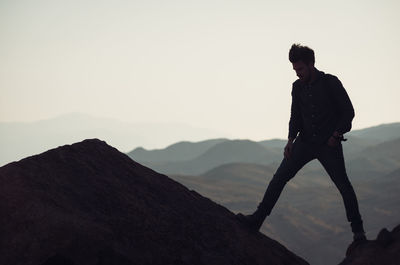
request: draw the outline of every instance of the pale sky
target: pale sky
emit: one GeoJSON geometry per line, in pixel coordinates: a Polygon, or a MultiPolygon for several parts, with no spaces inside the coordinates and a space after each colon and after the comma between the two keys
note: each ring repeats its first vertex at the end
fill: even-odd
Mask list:
{"type": "Polygon", "coordinates": [[[316,68],[338,76],[351,98],[356,111],[353,128],[361,128],[386,123],[400,121],[400,49],[400,1],[348,1],[340,1],[197,0],[141,1],[61,0],[0,0],[0,121],[33,121],[50,118],[70,112],[77,112],[132,122],[177,122],[228,133],[234,137],[258,140],[273,138],[286,138],[289,115],[291,83],[297,78],[288,59],[288,51],[292,43],[301,43],[314,49],[316,56],[316,68]]]}

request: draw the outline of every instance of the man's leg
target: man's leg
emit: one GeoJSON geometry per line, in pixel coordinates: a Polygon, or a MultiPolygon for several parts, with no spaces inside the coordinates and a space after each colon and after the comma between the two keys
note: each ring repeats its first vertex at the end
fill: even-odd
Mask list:
{"type": "Polygon", "coordinates": [[[289,180],[292,179],[301,168],[310,161],[315,158],[315,155],[312,148],[308,145],[304,143],[297,139],[294,143],[290,159],[284,158],[269,184],[264,196],[257,209],[252,215],[246,216],[246,218],[242,215],[239,216],[254,230],[259,230],[266,217],[270,214],[280,195],[284,187],[289,180]]]}
{"type": "Polygon", "coordinates": [[[356,237],[361,237],[365,238],[363,224],[361,216],[359,210],[357,198],[353,188],[349,180],[346,172],[344,159],[342,145],[340,144],[335,147],[331,147],[327,145],[322,146],[319,153],[317,158],[321,163],[338,189],[343,199],[346,212],[347,219],[351,224],[352,230],[355,236],[355,239],[359,239],[356,237]]]}

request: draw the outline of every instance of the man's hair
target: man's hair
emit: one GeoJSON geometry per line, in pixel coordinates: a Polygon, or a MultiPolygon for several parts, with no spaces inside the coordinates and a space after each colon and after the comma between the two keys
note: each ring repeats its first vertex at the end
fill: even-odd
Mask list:
{"type": "Polygon", "coordinates": [[[303,46],[299,44],[293,44],[289,52],[289,59],[291,63],[295,63],[301,61],[302,61],[306,64],[309,64],[310,62],[315,63],[315,59],[314,52],[313,50],[306,46],[303,46]]]}

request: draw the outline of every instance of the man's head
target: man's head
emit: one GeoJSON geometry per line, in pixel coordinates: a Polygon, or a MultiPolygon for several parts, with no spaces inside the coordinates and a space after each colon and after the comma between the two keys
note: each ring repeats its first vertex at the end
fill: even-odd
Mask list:
{"type": "Polygon", "coordinates": [[[302,82],[309,82],[311,78],[311,76],[315,69],[314,66],[315,61],[314,52],[313,50],[306,46],[302,46],[298,44],[293,44],[289,52],[289,59],[293,66],[293,68],[296,72],[296,74],[302,82]]]}

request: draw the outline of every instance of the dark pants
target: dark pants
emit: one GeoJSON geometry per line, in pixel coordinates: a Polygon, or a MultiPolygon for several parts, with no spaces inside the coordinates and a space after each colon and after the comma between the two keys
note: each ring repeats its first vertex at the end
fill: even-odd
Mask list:
{"type": "Polygon", "coordinates": [[[345,167],[342,145],[340,144],[335,147],[331,147],[326,144],[320,145],[309,144],[297,139],[293,145],[292,151],[290,159],[284,158],[269,184],[262,201],[258,207],[256,214],[263,219],[270,214],[282,191],[287,182],[294,177],[299,170],[307,163],[314,159],[318,159],[338,189],[343,199],[348,221],[351,223],[353,233],[364,232],[361,216],[359,210],[357,199],[353,188],[348,178],[345,167]]]}

